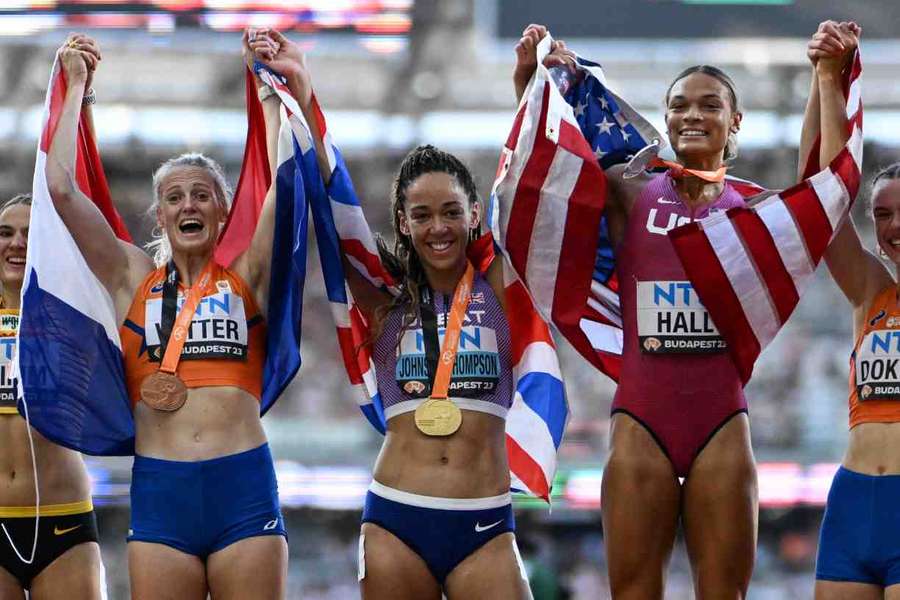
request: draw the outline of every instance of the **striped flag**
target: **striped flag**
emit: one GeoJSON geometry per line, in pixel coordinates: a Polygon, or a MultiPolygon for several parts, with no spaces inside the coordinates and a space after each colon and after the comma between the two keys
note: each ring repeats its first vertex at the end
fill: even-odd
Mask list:
{"type": "MultiPolygon", "coordinates": [[[[606,86],[602,70],[594,63],[578,58],[578,81],[562,81],[541,64],[553,41],[548,34],[538,46],[538,67],[524,94],[509,137],[503,149],[488,213],[494,235],[534,297],[536,307],[587,360],[616,381],[620,372],[623,335],[614,257],[603,214],[607,190],[604,169],[627,161],[642,151],[663,149],[667,142],[652,126],[606,86]]],[[[777,196],[773,196],[748,209],[738,208],[668,232],[689,278],[733,354],[745,383],[757,356],[787,319],[858,187],[862,135],[858,77],[861,70],[858,54],[847,74],[848,111],[855,131],[846,149],[827,169],[777,196]],[[768,233],[753,224],[765,223],[768,233]]],[[[755,183],[728,175],[727,182],[746,199],[766,191],[755,183]]]]}
{"type": "MultiPolygon", "coordinates": [[[[298,372],[301,362],[300,348],[302,315],[302,298],[306,273],[308,217],[307,193],[298,166],[300,155],[292,135],[292,114],[283,114],[279,135],[275,184],[275,218],[266,316],[267,326],[266,359],[264,367],[261,414],[265,414],[298,372]]],[[[271,183],[271,171],[267,153],[265,120],[253,73],[245,68],[246,105],[248,128],[242,167],[229,216],[216,248],[215,260],[227,267],[249,248],[271,183]]],[[[254,69],[275,81],[262,65],[257,64],[254,69]]]]}
{"type": "MultiPolygon", "coordinates": [[[[357,198],[341,154],[333,143],[323,114],[313,97],[314,113],[331,174],[327,189],[321,179],[313,137],[295,101],[277,78],[264,70],[260,75],[278,94],[290,115],[291,128],[301,153],[300,168],[311,209],[325,282],[345,366],[352,384],[357,389],[360,407],[373,426],[383,434],[386,424],[370,349],[363,343],[370,339],[369,324],[354,300],[347,282],[344,261],[375,287],[391,294],[397,293],[396,284],[381,262],[372,233],[357,198]]],[[[556,467],[556,455],[568,416],[568,408],[553,341],[547,324],[534,309],[528,293],[510,268],[504,268],[515,385],[515,398],[506,420],[507,445],[513,489],[548,499],[556,467]]],[[[504,260],[495,254],[492,236],[486,235],[470,247],[470,257],[477,268],[484,270],[494,260],[504,260]]]]}
{"type": "Polygon", "coordinates": [[[728,345],[743,381],[749,381],[756,359],[791,315],[832,237],[848,214],[859,188],[862,159],[862,108],[860,88],[861,63],[858,50],[845,74],[844,86],[850,135],[847,145],[830,164],[818,172],[817,142],[806,170],[810,175],[801,183],[747,208],[736,208],[670,231],[669,236],[697,293],[728,345]]]}
{"type": "MultiPolygon", "coordinates": [[[[45,170],[48,152],[57,128],[66,92],[66,81],[59,61],[55,60],[44,105],[43,129],[37,153],[33,183],[30,230],[22,297],[18,349],[14,369],[19,370],[20,412],[26,402],[30,423],[46,437],[59,444],[91,454],[133,455],[134,427],[124,376],[121,345],[113,302],[107,291],[88,266],[67,228],[56,211],[49,193],[45,170]]],[[[111,201],[108,188],[92,133],[82,118],[79,124],[77,138],[76,179],[79,189],[97,205],[118,237],[129,242],[128,234],[111,201]]]]}
{"type": "Polygon", "coordinates": [[[502,153],[487,215],[495,238],[508,255],[511,265],[530,292],[541,315],[554,323],[563,335],[587,360],[616,381],[619,375],[623,340],[622,322],[612,245],[603,211],[607,185],[603,169],[625,162],[650,143],[666,143],[653,127],[607,87],[602,69],[596,63],[578,58],[579,81],[560,81],[554,77],[572,78],[565,70],[549,70],[541,64],[553,41],[547,34],[538,46],[538,67],[525,92],[502,153]],[[558,87],[569,87],[564,97],[558,87]]]}

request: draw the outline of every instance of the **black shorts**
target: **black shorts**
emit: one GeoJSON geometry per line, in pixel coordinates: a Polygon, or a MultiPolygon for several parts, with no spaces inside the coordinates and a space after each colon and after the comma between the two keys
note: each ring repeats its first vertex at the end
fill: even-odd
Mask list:
{"type": "MultiPolygon", "coordinates": [[[[24,589],[29,589],[33,579],[57,558],[76,545],[86,542],[98,542],[98,533],[94,510],[70,515],[54,516],[40,516],[37,546],[33,562],[29,564],[22,561],[10,544],[6,535],[0,529],[0,566],[14,576],[24,589]]],[[[0,519],[19,552],[26,559],[31,556],[35,529],[35,517],[11,517],[0,519]]]]}

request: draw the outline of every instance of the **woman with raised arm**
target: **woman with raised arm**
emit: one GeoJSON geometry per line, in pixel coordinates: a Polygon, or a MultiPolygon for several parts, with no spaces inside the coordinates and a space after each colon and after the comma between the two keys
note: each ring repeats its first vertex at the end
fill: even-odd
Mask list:
{"type": "MultiPolygon", "coordinates": [[[[274,191],[270,191],[248,250],[229,267],[218,266],[212,255],[229,209],[230,193],[219,165],[201,154],[187,154],[166,161],[152,177],[156,222],[162,236],[154,243],[155,261],[139,248],[118,240],[100,212],[75,184],[76,129],[89,66],[82,52],[64,45],[59,54],[68,85],[65,100],[47,160],[47,181],[53,204],[86,261],[111,296],[121,329],[126,384],[133,408],[136,453],[132,476],[129,566],[132,598],[282,598],[285,594],[287,559],[286,533],[279,506],[274,467],[259,416],[266,334],[265,323],[273,231],[274,191]]],[[[245,58],[277,63],[277,48],[244,35],[245,58]]],[[[263,101],[270,156],[274,154],[279,120],[277,100],[263,101]]],[[[279,65],[293,87],[298,84],[289,65],[279,65]]]]}
{"type": "MultiPolygon", "coordinates": [[[[900,324],[900,307],[897,277],[863,245],[849,215],[829,246],[824,258],[834,279],[852,306],[855,344],[850,359],[849,398],[849,445],[829,492],[817,556],[815,597],[819,600],[867,600],[900,598],[900,456],[900,372],[895,368],[900,354],[897,328],[900,324]]],[[[847,116],[840,76],[847,58],[824,37],[823,26],[810,42],[808,53],[814,69],[813,86],[805,116],[804,129],[816,132],[821,126],[820,164],[829,164],[848,140],[847,116]]],[[[871,192],[871,210],[878,253],[897,270],[900,266],[900,164],[896,163],[884,168],[874,177],[871,192]]],[[[854,40],[860,30],[853,23],[842,23],[836,27],[843,38],[854,40]]],[[[807,139],[801,149],[801,158],[808,154],[812,143],[807,139]]]]}
{"type": "MultiPolygon", "coordinates": [[[[726,162],[734,157],[742,117],[734,82],[718,68],[700,64],[682,71],[670,84],[664,98],[667,136],[680,165],[658,174],[645,172],[625,179],[625,164],[607,168],[608,190],[606,217],[615,253],[624,338],[621,371],[612,409],[611,448],[602,483],[602,519],[612,596],[617,599],[663,598],[667,565],[679,523],[683,524],[697,598],[745,598],[754,565],[757,528],[757,480],[742,380],[722,338],[694,290],[667,234],[673,227],[745,204],[742,195],[724,178],[726,162]]],[[[526,29],[516,48],[515,90],[520,98],[537,66],[536,46],[548,31],[534,24],[526,29]]]]}
{"type": "MultiPolygon", "coordinates": [[[[457,157],[431,146],[419,146],[405,157],[394,180],[389,210],[396,242],[392,249],[379,242],[381,261],[398,286],[396,297],[378,289],[356,271],[351,256],[344,255],[346,275],[354,298],[371,326],[368,339],[387,430],[365,503],[360,537],[359,578],[362,597],[368,600],[426,600],[482,598],[523,599],[532,597],[515,544],[505,420],[514,400],[513,353],[506,304],[517,301],[506,296],[501,260],[485,261],[478,241],[483,215],[471,173],[457,157]]],[[[328,186],[332,171],[316,119],[306,119],[317,148],[318,168],[328,186]]],[[[269,32],[274,45],[303,59],[300,50],[277,32],[269,32]]],[[[295,96],[304,112],[312,110],[311,89],[295,96]]]]}
{"type": "MultiPolygon", "coordinates": [[[[16,346],[21,291],[24,277],[31,204],[31,195],[20,194],[4,202],[0,208],[0,358],[0,446],[5,457],[0,486],[0,573],[0,599],[24,599],[26,590],[36,599],[64,597],[74,600],[98,600],[104,596],[105,585],[89,479],[81,454],[50,442],[34,429],[29,430],[16,408],[16,381],[10,371],[16,346]],[[40,505],[36,505],[36,477],[40,490],[40,505]],[[36,531],[35,522],[40,514],[36,531]]],[[[70,42],[85,52],[94,52],[91,42],[78,38],[70,38],[70,42]]]]}

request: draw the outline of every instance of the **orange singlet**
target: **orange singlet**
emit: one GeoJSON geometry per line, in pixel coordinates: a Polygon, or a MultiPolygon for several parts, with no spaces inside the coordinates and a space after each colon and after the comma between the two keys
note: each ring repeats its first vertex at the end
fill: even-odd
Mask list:
{"type": "Polygon", "coordinates": [[[897,285],[890,285],[877,294],[867,314],[865,327],[858,338],[850,360],[849,394],[850,418],[850,429],[861,423],[887,423],[900,422],[900,308],[898,304],[897,285]]]}
{"type": "MultiPolygon", "coordinates": [[[[213,291],[201,299],[193,318],[176,372],[188,388],[208,386],[234,386],[242,389],[260,400],[266,348],[266,330],[264,320],[251,291],[241,278],[230,270],[215,264],[212,274],[213,291]]],[[[125,372],[128,391],[133,405],[140,401],[140,385],[144,378],[158,370],[161,358],[160,327],[163,282],[167,269],[163,266],[150,273],[140,285],[120,331],[125,359],[125,372]]],[[[183,305],[183,286],[179,284],[178,309],[183,305]]]]}

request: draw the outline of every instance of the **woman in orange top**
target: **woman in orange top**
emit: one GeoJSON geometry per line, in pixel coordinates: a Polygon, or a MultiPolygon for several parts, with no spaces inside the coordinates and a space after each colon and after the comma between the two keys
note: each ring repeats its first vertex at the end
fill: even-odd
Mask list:
{"type": "MultiPolygon", "coordinates": [[[[900,358],[900,306],[897,281],[885,264],[864,248],[850,218],[837,231],[824,257],[831,274],[852,305],[855,343],[850,366],[850,423],[849,446],[831,488],[821,529],[816,571],[816,596],[817,600],[900,598],[900,432],[900,373],[896,372],[900,358]]],[[[855,46],[860,29],[853,24],[824,23],[809,45],[809,56],[814,66],[813,88],[806,111],[801,156],[807,156],[816,132],[821,128],[820,165],[829,164],[848,140],[846,108],[841,88],[841,71],[855,46]],[[837,47],[822,40],[830,32],[837,35],[844,47],[837,47]]],[[[900,164],[893,164],[876,175],[872,189],[872,213],[879,252],[897,269],[900,264],[900,164]]]]}
{"type": "Polygon", "coordinates": [[[71,600],[93,600],[104,597],[105,584],[89,478],[81,457],[77,452],[52,443],[34,429],[29,430],[16,408],[16,379],[9,373],[15,353],[21,290],[24,276],[32,196],[23,194],[6,201],[0,208],[0,352],[0,445],[3,457],[0,484],[0,521],[10,537],[0,532],[0,599],[24,598],[27,589],[35,599],[65,597],[71,600]],[[35,469],[40,489],[40,513],[38,539],[31,563],[36,518],[35,469]]]}
{"type": "MultiPolygon", "coordinates": [[[[132,396],[136,436],[136,455],[132,479],[129,564],[132,598],[283,598],[287,566],[286,534],[279,508],[274,468],[261,422],[259,405],[264,347],[264,324],[274,227],[274,189],[270,190],[249,249],[227,269],[213,263],[217,239],[228,214],[230,195],[219,165],[202,155],[184,155],[164,163],[153,179],[156,220],[162,235],[155,245],[156,263],[141,249],[119,241],[97,208],[74,184],[76,128],[86,81],[99,58],[83,50],[91,38],[75,35],[59,52],[68,85],[64,105],[47,161],[47,182],[56,210],[71,233],[88,265],[107,289],[120,319],[128,387],[132,396]]],[[[276,47],[266,40],[257,41],[251,29],[243,38],[245,59],[257,59],[285,75],[296,97],[303,98],[309,80],[291,45],[276,47]]],[[[274,98],[263,101],[270,158],[273,165],[279,118],[279,102],[274,98]]]]}

